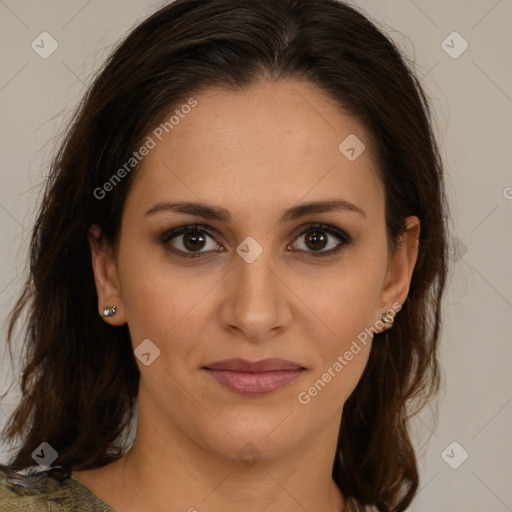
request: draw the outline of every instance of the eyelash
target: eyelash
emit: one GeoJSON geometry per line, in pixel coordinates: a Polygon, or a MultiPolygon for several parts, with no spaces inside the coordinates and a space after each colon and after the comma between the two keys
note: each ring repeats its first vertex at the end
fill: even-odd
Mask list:
{"type": "MultiPolygon", "coordinates": [[[[337,238],[340,242],[335,248],[328,251],[314,252],[316,251],[302,251],[315,258],[332,256],[343,248],[351,244],[352,240],[346,233],[331,225],[319,223],[308,225],[296,238],[296,239],[308,233],[315,231],[320,231],[325,232],[337,238]]],[[[159,242],[163,245],[167,245],[169,241],[178,236],[187,232],[199,233],[214,238],[206,226],[197,224],[178,227],[170,230],[158,237],[159,242]]],[[[211,251],[194,253],[187,253],[175,248],[169,249],[181,257],[191,258],[204,257],[211,251]]]]}

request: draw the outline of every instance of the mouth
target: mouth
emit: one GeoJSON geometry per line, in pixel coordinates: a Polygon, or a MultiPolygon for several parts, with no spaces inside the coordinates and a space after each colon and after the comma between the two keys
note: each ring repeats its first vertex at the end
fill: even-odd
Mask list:
{"type": "Polygon", "coordinates": [[[306,369],[300,365],[293,362],[275,358],[270,358],[252,362],[241,359],[233,359],[218,361],[201,368],[222,385],[230,390],[244,395],[255,396],[261,396],[284,388],[292,384],[306,369]]]}

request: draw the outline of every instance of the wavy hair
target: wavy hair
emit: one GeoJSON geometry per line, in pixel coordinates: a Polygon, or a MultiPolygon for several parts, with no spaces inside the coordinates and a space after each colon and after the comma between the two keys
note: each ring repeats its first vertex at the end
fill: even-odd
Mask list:
{"type": "Polygon", "coordinates": [[[354,392],[345,403],[332,476],[344,495],[384,512],[405,511],[419,486],[418,464],[409,434],[409,419],[438,392],[440,379],[438,355],[441,303],[447,273],[443,168],[433,131],[432,108],[409,62],[386,35],[362,12],[342,1],[328,0],[175,0],[140,23],[116,46],[84,96],[53,159],[31,238],[29,276],[8,320],[8,341],[10,349],[24,310],[28,316],[22,325],[25,347],[21,387],[22,397],[2,435],[6,441],[23,440],[8,466],[19,470],[33,465],[32,451],[44,440],[57,449],[59,465],[79,470],[103,466],[120,457],[125,450],[124,437],[136,405],[140,374],[133,353],[127,326],[109,327],[98,314],[88,237],[89,226],[98,224],[107,242],[117,244],[124,202],[138,167],[101,199],[96,193],[136,151],[148,133],[185,98],[216,85],[232,91],[246,89],[263,80],[299,79],[315,85],[367,128],[379,165],[379,176],[385,188],[387,238],[390,250],[395,250],[405,230],[404,218],[415,214],[421,222],[419,253],[408,296],[392,330],[375,336],[367,366],[354,392]]]}

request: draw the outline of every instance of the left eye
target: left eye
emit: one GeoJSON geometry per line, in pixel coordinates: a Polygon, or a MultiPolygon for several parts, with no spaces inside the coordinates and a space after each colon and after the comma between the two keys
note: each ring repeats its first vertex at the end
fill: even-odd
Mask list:
{"type": "Polygon", "coordinates": [[[297,248],[302,251],[312,252],[312,256],[324,255],[325,253],[332,254],[348,243],[348,236],[339,231],[332,226],[320,226],[310,226],[298,236],[297,240],[302,241],[297,248]]]}
{"type": "Polygon", "coordinates": [[[298,239],[304,238],[302,245],[303,248],[299,248],[299,250],[303,250],[307,252],[311,252],[311,256],[321,256],[333,254],[350,243],[350,239],[348,235],[333,226],[320,224],[316,225],[310,226],[299,235],[298,239]],[[337,239],[337,243],[332,242],[329,248],[329,238],[333,238],[337,239]]]}

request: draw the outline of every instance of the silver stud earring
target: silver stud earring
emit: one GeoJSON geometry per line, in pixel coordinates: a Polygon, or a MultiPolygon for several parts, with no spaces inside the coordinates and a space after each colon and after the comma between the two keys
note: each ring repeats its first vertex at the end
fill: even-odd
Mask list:
{"type": "Polygon", "coordinates": [[[111,306],[111,307],[104,309],[103,314],[104,317],[111,317],[115,315],[117,309],[115,305],[111,306]]]}

